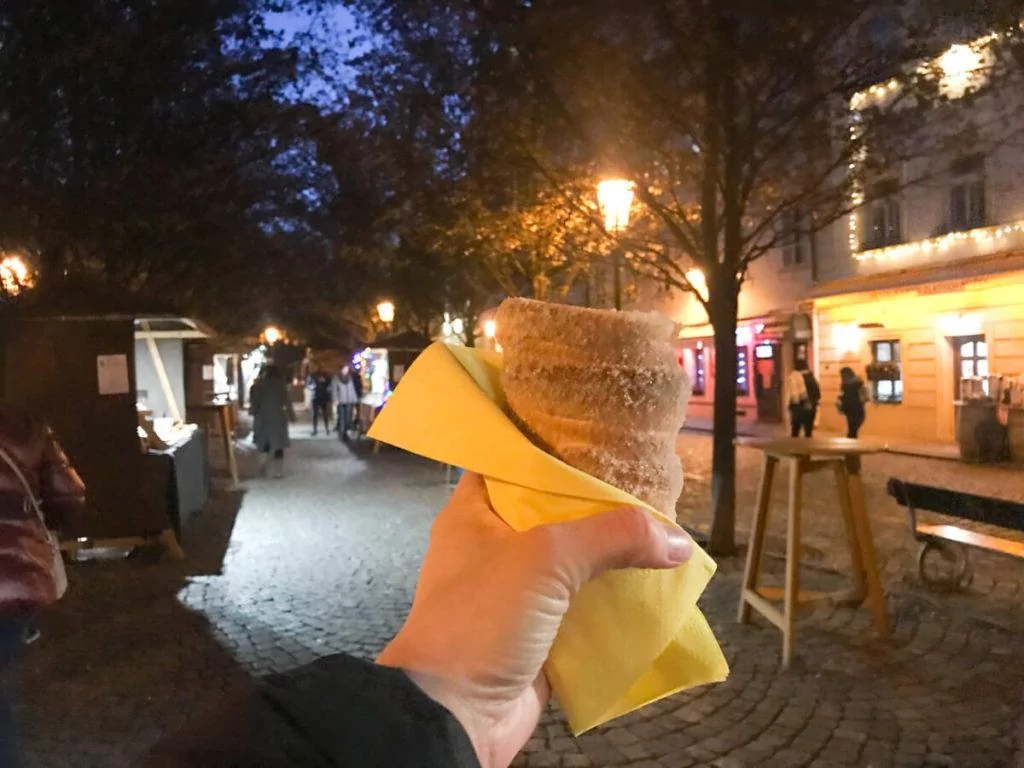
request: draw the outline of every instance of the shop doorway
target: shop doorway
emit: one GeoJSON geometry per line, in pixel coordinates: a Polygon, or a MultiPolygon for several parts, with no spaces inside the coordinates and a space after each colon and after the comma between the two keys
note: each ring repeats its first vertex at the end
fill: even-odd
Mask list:
{"type": "Polygon", "coordinates": [[[782,421],[782,363],[779,343],[764,342],[755,346],[754,351],[755,355],[754,378],[758,420],[777,423],[782,421]]]}

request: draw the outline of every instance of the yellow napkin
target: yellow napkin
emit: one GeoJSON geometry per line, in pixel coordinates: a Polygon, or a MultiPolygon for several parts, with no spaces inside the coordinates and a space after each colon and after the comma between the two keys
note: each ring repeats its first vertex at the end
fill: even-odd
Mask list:
{"type": "MultiPolygon", "coordinates": [[[[676,692],[727,678],[728,665],[714,636],[696,603],[717,567],[707,554],[697,547],[691,561],[674,570],[628,570],[609,572],[585,586],[573,601],[562,624],[545,669],[553,689],[575,735],[676,692]]],[[[537,525],[573,520],[628,505],[645,507],[664,520],[668,519],[633,496],[568,465],[532,444],[507,417],[500,381],[501,356],[495,353],[436,343],[422,353],[407,372],[368,433],[371,438],[484,476],[495,512],[513,529],[523,531],[537,525]]]]}

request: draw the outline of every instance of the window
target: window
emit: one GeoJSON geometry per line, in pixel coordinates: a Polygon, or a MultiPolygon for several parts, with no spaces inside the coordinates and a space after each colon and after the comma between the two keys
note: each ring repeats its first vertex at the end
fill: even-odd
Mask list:
{"type": "Polygon", "coordinates": [[[746,347],[742,347],[738,350],[737,357],[737,394],[743,396],[749,396],[750,392],[748,350],[746,347]]]}
{"type": "Polygon", "coordinates": [[[869,201],[865,206],[863,214],[863,247],[868,250],[902,243],[901,212],[900,202],[896,196],[899,184],[895,179],[873,184],[868,196],[869,201]]]}
{"type": "Polygon", "coordinates": [[[702,343],[699,342],[694,354],[694,373],[692,389],[692,393],[696,395],[704,395],[706,387],[706,352],[702,343]]]}
{"type": "Polygon", "coordinates": [[[801,217],[798,211],[791,210],[784,213],[781,218],[782,222],[782,245],[783,267],[789,267],[803,266],[807,261],[807,242],[801,231],[801,217]]]}
{"type": "Polygon", "coordinates": [[[984,160],[982,155],[978,154],[959,159],[951,164],[950,171],[952,178],[949,194],[948,227],[949,231],[962,231],[984,226],[987,222],[986,200],[984,176],[984,160]]]}
{"type": "Polygon", "coordinates": [[[966,378],[983,377],[982,388],[985,393],[989,394],[987,377],[989,373],[989,365],[986,342],[984,336],[971,336],[953,338],[954,349],[956,358],[956,371],[958,376],[956,390],[958,397],[960,392],[959,381],[966,378]]]}
{"type": "Polygon", "coordinates": [[[873,400],[878,403],[900,404],[903,400],[903,391],[902,372],[900,364],[900,342],[896,340],[882,340],[871,342],[872,363],[867,367],[867,374],[872,386],[873,400]]]}

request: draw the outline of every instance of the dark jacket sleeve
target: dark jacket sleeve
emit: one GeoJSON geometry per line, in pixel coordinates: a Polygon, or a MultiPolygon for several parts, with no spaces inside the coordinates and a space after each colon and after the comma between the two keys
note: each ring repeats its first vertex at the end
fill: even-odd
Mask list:
{"type": "Polygon", "coordinates": [[[415,686],[401,670],[378,666],[339,654],[287,673],[268,677],[255,690],[221,705],[212,715],[202,718],[191,728],[160,741],[141,764],[142,768],[324,768],[331,766],[375,767],[480,768],[469,738],[454,717],[415,686]]]}
{"type": "Polygon", "coordinates": [[[80,477],[67,458],[52,432],[47,428],[44,435],[45,443],[39,468],[40,494],[49,527],[60,529],[66,533],[74,533],[81,524],[85,513],[86,489],[80,477]]]}

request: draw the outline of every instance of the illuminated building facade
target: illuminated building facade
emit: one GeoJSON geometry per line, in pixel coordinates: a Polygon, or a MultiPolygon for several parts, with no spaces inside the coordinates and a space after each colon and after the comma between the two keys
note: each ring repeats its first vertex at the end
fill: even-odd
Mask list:
{"type": "MultiPolygon", "coordinates": [[[[1017,377],[1024,373],[1024,156],[1019,141],[1003,139],[1020,133],[1020,72],[968,101],[970,113],[979,125],[998,126],[1003,134],[987,136],[984,129],[936,155],[888,169],[884,177],[855,187],[853,202],[859,206],[836,230],[823,234],[819,278],[805,304],[815,317],[815,363],[826,407],[820,410],[820,425],[835,432],[844,430],[843,416],[831,405],[839,395],[839,370],[847,365],[867,382],[871,398],[862,435],[945,442],[954,441],[962,378],[976,379],[988,392],[988,375],[1017,377]],[[1009,125],[1000,111],[1015,112],[1017,125],[1009,125]]],[[[920,68],[934,72],[941,91],[952,103],[987,82],[995,62],[991,46],[996,38],[992,35],[954,46],[920,68]]],[[[896,88],[891,80],[851,99],[852,112],[872,99],[883,99],[896,88]]],[[[948,104],[935,107],[936,121],[950,115],[948,104]]]]}
{"type": "MultiPolygon", "coordinates": [[[[969,133],[955,146],[863,179],[855,160],[851,165],[853,213],[813,236],[793,241],[756,262],[740,295],[738,420],[776,422],[786,417],[782,384],[799,357],[806,360],[819,379],[823,395],[818,424],[831,432],[845,433],[845,421],[834,405],[839,395],[840,370],[847,365],[868,383],[871,399],[862,436],[953,442],[962,377],[1024,376],[1024,150],[1019,140],[1024,126],[1008,126],[997,110],[1024,115],[1020,71],[985,94],[977,94],[967,103],[980,124],[993,125],[1018,140],[1002,141],[980,133],[972,145],[969,133]]],[[[693,296],[657,296],[652,292],[642,304],[660,309],[681,324],[677,356],[696,386],[689,412],[690,419],[710,420],[714,385],[713,334],[703,309],[693,296]]],[[[992,35],[954,46],[916,71],[933,73],[946,100],[936,108],[935,125],[963,96],[984,83],[993,66],[992,35]]],[[[894,95],[902,86],[890,79],[851,98],[850,114],[894,95]]]]}

